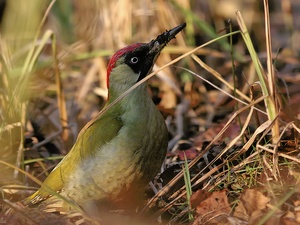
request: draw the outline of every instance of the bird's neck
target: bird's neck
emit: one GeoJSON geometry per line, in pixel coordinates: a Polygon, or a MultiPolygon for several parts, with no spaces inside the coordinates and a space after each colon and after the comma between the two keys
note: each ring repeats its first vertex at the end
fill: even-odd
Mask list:
{"type": "MultiPolygon", "coordinates": [[[[120,100],[123,102],[136,101],[137,99],[141,99],[145,98],[150,97],[148,92],[147,90],[147,86],[144,84],[142,84],[131,91],[125,96],[120,100]]],[[[113,87],[109,89],[108,95],[108,99],[107,103],[109,104],[113,102],[119,97],[126,91],[129,89],[123,89],[123,90],[118,88],[118,90],[117,91],[115,87],[114,89],[113,87]]]]}
{"type": "MultiPolygon", "coordinates": [[[[147,89],[147,85],[146,84],[142,84],[130,92],[125,96],[116,104],[118,108],[121,107],[119,110],[123,111],[134,110],[140,110],[137,108],[142,108],[146,107],[147,108],[152,106],[150,105],[154,105],[147,89]]],[[[114,102],[120,95],[126,91],[125,89],[123,92],[117,91],[119,92],[114,91],[114,89],[110,89],[112,90],[109,90],[109,98],[107,102],[107,106],[108,105],[114,102]]]]}

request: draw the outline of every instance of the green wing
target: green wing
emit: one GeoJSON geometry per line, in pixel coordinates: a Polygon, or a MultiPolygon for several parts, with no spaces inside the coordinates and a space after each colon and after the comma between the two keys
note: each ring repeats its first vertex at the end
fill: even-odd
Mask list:
{"type": "Polygon", "coordinates": [[[54,194],[54,192],[60,192],[68,181],[68,179],[72,173],[76,168],[79,165],[80,161],[95,154],[103,145],[111,141],[115,137],[116,137],[123,124],[120,118],[120,113],[114,113],[119,110],[109,110],[99,117],[92,121],[80,134],[76,142],[70,151],[49,175],[44,182],[42,187],[36,192],[25,200],[25,204],[33,205],[42,201],[54,194]],[[49,187],[53,192],[49,191],[49,187]]]}

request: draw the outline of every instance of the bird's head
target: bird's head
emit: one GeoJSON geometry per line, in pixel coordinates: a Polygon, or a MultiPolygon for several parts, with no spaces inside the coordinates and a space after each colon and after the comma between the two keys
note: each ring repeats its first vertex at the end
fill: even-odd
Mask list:
{"type": "Polygon", "coordinates": [[[117,51],[112,57],[109,62],[107,72],[107,86],[109,90],[109,95],[113,94],[115,98],[116,97],[123,93],[136,83],[148,75],[151,71],[159,55],[162,50],[170,40],[174,38],[186,25],[185,23],[163,33],[153,40],[148,43],[138,43],[130,45],[117,51]]]}

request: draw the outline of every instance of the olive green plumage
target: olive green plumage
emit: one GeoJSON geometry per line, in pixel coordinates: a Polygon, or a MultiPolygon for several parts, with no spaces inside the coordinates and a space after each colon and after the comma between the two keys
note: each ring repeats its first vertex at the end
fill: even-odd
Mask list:
{"type": "MultiPolygon", "coordinates": [[[[105,200],[108,198],[113,201],[119,201],[122,196],[122,192],[126,193],[133,183],[138,187],[145,186],[155,176],[163,162],[167,146],[167,130],[162,117],[148,96],[146,88],[138,87],[138,89],[133,91],[120,102],[109,110],[87,128],[79,137],[72,149],[47,178],[44,182],[45,185],[56,191],[63,190],[62,194],[70,198],[80,206],[83,207],[91,201],[96,200],[105,200]],[[125,112],[122,106],[126,101],[125,108],[130,108],[125,112]],[[144,89],[143,95],[139,89],[144,89]],[[140,101],[140,105],[135,103],[140,101]]],[[[30,198],[31,204],[35,204],[49,197],[49,193],[43,188],[38,191],[30,198]]]]}
{"type": "MultiPolygon", "coordinates": [[[[53,195],[45,186],[65,197],[87,211],[97,202],[121,202],[130,193],[142,192],[144,187],[150,182],[159,171],[165,157],[168,141],[168,132],[163,118],[152,101],[147,89],[146,83],[141,84],[109,109],[106,109],[114,100],[140,80],[149,74],[158,56],[163,48],[185,25],[184,24],[164,33],[148,44],[135,44],[119,50],[111,59],[108,66],[108,76],[109,98],[103,112],[86,125],[80,133],[74,146],[44,181],[44,185],[34,194],[25,200],[25,204],[32,206],[44,202],[50,201],[53,195]]],[[[67,204],[62,200],[62,207],[68,208],[67,204]]]]}

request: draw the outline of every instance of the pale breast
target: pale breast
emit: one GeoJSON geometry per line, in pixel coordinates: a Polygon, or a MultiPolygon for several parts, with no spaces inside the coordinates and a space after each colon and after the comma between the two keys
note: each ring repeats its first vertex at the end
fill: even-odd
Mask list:
{"type": "Polygon", "coordinates": [[[135,191],[139,190],[143,191],[142,187],[148,184],[154,177],[158,173],[164,159],[166,152],[168,140],[168,132],[163,118],[160,113],[156,108],[151,99],[147,99],[147,101],[138,103],[131,102],[126,105],[128,108],[120,118],[124,125],[120,130],[117,136],[108,143],[102,146],[95,156],[85,159],[78,168],[70,180],[66,188],[66,192],[70,198],[81,205],[85,205],[90,200],[95,200],[107,199],[116,200],[122,196],[122,192],[135,191]]]}

